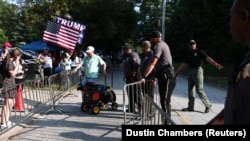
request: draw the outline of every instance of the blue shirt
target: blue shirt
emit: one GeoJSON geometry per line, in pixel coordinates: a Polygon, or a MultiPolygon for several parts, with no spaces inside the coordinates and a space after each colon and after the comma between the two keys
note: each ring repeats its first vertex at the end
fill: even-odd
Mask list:
{"type": "Polygon", "coordinates": [[[85,58],[81,61],[81,65],[84,66],[84,71],[87,78],[96,78],[98,77],[99,69],[102,65],[104,65],[105,62],[104,61],[100,56],[94,55],[94,56],[90,58],[89,56],[83,57],[85,58]]]}

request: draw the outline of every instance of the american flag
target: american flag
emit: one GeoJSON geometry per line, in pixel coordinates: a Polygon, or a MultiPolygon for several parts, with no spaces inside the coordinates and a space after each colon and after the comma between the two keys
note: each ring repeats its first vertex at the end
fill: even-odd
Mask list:
{"type": "Polygon", "coordinates": [[[47,23],[46,30],[44,32],[43,36],[43,40],[46,42],[57,44],[57,45],[69,50],[74,50],[75,46],[79,39],[80,32],[71,28],[65,26],[54,22],[48,21],[47,23]]]}

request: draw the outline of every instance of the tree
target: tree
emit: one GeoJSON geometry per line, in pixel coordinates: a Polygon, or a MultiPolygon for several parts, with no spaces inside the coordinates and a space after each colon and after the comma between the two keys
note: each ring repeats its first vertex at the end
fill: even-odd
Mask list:
{"type": "Polygon", "coordinates": [[[5,34],[1,28],[0,31],[0,43],[5,43],[3,42],[8,41],[8,39],[5,35],[5,34]]]}
{"type": "Polygon", "coordinates": [[[70,13],[74,19],[83,23],[87,25],[87,30],[86,34],[84,38],[84,46],[92,45],[105,50],[116,50],[120,49],[121,44],[128,41],[130,39],[134,39],[135,35],[135,30],[137,26],[137,20],[136,13],[134,10],[134,6],[133,4],[123,0],[114,0],[110,1],[96,0],[92,0],[82,5],[79,3],[74,3],[73,7],[81,7],[76,10],[72,9],[70,13]]]}
{"type": "Polygon", "coordinates": [[[161,31],[161,21],[162,15],[161,17],[162,5],[161,0],[143,0],[142,2],[138,4],[139,5],[138,18],[138,26],[137,30],[139,30],[135,33],[137,33],[137,42],[139,43],[141,40],[148,39],[151,33],[154,29],[157,29],[161,31]]]}

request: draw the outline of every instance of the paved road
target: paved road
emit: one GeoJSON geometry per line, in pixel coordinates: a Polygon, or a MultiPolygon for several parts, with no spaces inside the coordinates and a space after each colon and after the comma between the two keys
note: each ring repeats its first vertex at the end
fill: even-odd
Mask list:
{"type": "Polygon", "coordinates": [[[206,93],[208,98],[210,101],[212,105],[211,112],[207,113],[204,113],[205,109],[205,107],[198,96],[199,95],[196,95],[194,112],[185,112],[181,111],[182,108],[186,108],[188,103],[188,101],[187,86],[188,86],[186,77],[184,76],[180,76],[177,80],[177,85],[173,93],[172,100],[171,98],[172,110],[172,118],[179,124],[188,124],[203,125],[205,124],[217,114],[224,107],[224,103],[226,96],[226,89],[216,85],[209,83],[205,83],[204,89],[206,93]]]}
{"type": "MultiPolygon", "coordinates": [[[[1,141],[9,140],[14,141],[25,141],[29,140],[44,141],[66,141],[70,140],[79,141],[121,141],[121,126],[124,122],[122,109],[123,103],[123,96],[122,92],[124,84],[122,80],[122,72],[121,68],[115,68],[113,72],[113,86],[111,83],[111,76],[106,79],[107,85],[112,85],[117,97],[117,102],[119,106],[117,111],[112,111],[110,105],[108,105],[107,109],[101,109],[100,114],[94,115],[89,112],[85,113],[81,111],[80,107],[82,102],[81,93],[80,91],[72,90],[71,93],[64,98],[57,104],[56,109],[48,114],[42,114],[38,115],[28,122],[28,124],[23,124],[12,129],[0,138],[1,141]],[[62,113],[58,112],[61,108],[62,113]]],[[[197,96],[194,112],[182,112],[181,109],[186,107],[188,102],[187,95],[187,81],[185,76],[179,76],[172,98],[172,117],[175,122],[180,125],[188,125],[205,124],[221,110],[223,106],[226,94],[226,89],[212,85],[206,83],[205,88],[206,93],[212,104],[212,111],[206,114],[204,113],[205,107],[197,96]]],[[[104,84],[104,78],[102,75],[97,83],[104,84]]]]}

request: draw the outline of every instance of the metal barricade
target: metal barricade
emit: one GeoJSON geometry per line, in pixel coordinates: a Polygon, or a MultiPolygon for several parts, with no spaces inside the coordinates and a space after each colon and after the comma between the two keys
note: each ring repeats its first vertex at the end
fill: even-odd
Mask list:
{"type": "Polygon", "coordinates": [[[124,124],[138,124],[138,123],[141,119],[142,115],[141,108],[142,110],[143,98],[143,97],[141,89],[141,84],[143,84],[139,81],[137,82],[126,84],[125,85],[123,89],[123,102],[124,120],[124,124]]]}
{"type": "MultiPolygon", "coordinates": [[[[11,122],[11,124],[4,126],[0,126],[0,135],[4,133],[12,128],[25,122],[29,118],[37,114],[42,114],[50,112],[55,110],[60,112],[64,111],[55,107],[56,103],[67,94],[69,94],[72,88],[78,85],[80,81],[79,74],[78,72],[74,73],[70,71],[63,71],[63,72],[51,75],[48,79],[49,85],[37,85],[38,82],[42,82],[44,80],[40,79],[30,80],[20,84],[7,87],[1,88],[0,95],[0,109],[2,118],[9,119],[11,122]],[[15,89],[17,93],[15,100],[14,106],[11,106],[11,104],[6,102],[5,98],[3,96],[3,92],[9,91],[11,89],[15,89]],[[5,110],[2,109],[8,107],[9,111],[5,110]],[[22,99],[16,99],[20,97],[22,99]]],[[[11,97],[8,94],[7,97],[11,97]]]]}
{"type": "Polygon", "coordinates": [[[124,124],[129,125],[160,125],[164,124],[173,125],[177,124],[161,109],[159,102],[158,89],[156,80],[154,85],[152,81],[153,80],[147,80],[144,82],[139,81],[133,83],[125,84],[123,91],[123,102],[124,120],[124,124]],[[131,107],[135,109],[130,109],[131,107]]]}
{"type": "Polygon", "coordinates": [[[40,112],[44,109],[50,107],[51,96],[49,91],[49,87],[42,87],[44,88],[34,86],[35,81],[28,81],[17,85],[13,85],[8,87],[1,88],[1,92],[0,95],[2,102],[0,109],[2,114],[1,113],[1,118],[5,118],[7,122],[9,120],[10,122],[14,124],[9,124],[6,126],[2,126],[1,124],[0,130],[0,134],[1,134],[15,126],[20,124],[30,117],[40,112]],[[17,96],[13,101],[7,100],[6,99],[6,98],[10,98],[9,91],[9,90],[14,89],[15,89],[17,94],[17,96]],[[7,93],[8,91],[7,96],[3,96],[3,95],[6,91],[7,93]],[[6,101],[13,102],[15,103],[9,103],[6,101]],[[8,110],[4,109],[4,108],[8,107],[8,110]]]}

